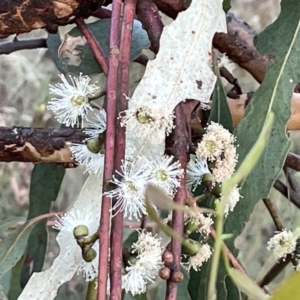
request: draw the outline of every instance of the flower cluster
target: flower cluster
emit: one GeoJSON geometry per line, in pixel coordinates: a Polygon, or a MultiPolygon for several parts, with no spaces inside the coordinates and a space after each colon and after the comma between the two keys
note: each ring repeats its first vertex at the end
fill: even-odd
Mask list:
{"type": "Polygon", "coordinates": [[[150,232],[140,231],[138,241],[132,245],[132,253],[137,255],[134,264],[129,264],[126,268],[126,274],[122,276],[122,287],[126,292],[130,292],[134,295],[143,293],[146,291],[147,283],[149,282],[153,282],[157,275],[159,270],[162,265],[161,259],[162,249],[161,244],[161,240],[152,235],[150,232]]]}
{"type": "Polygon", "coordinates": [[[99,249],[99,241],[95,242],[92,247],[97,254],[95,258],[92,261],[88,262],[83,259],[81,249],[76,240],[73,233],[74,228],[80,225],[85,225],[88,229],[88,233],[91,234],[96,232],[98,228],[98,219],[94,215],[94,211],[88,208],[82,209],[73,209],[66,213],[60,217],[58,216],[53,227],[61,232],[59,237],[62,244],[63,242],[63,248],[65,252],[70,251],[70,256],[73,256],[75,261],[78,263],[78,272],[83,274],[87,281],[91,281],[97,277],[98,273],[99,249]]]}
{"type": "MultiPolygon", "coordinates": [[[[235,144],[235,137],[219,123],[212,122],[207,128],[200,143],[198,144],[196,152],[196,157],[194,161],[191,160],[187,168],[187,172],[188,178],[187,183],[193,190],[206,179],[210,183],[211,187],[220,186],[223,182],[231,177],[234,172],[237,161],[237,156],[235,144]]],[[[226,215],[233,210],[240,197],[239,192],[239,188],[236,186],[231,192],[229,198],[225,200],[226,202],[224,214],[226,215]]]]}
{"type": "Polygon", "coordinates": [[[103,155],[103,142],[99,137],[106,129],[106,114],[104,110],[95,111],[94,110],[90,102],[90,98],[95,96],[100,90],[100,88],[94,84],[90,84],[91,79],[87,76],[80,74],[78,78],[70,76],[70,84],[62,73],[60,76],[62,82],[55,85],[56,86],[50,85],[50,93],[56,96],[50,100],[47,108],[53,111],[57,120],[61,123],[72,127],[79,123],[80,121],[87,120],[87,127],[84,131],[89,137],[85,139],[83,144],[77,143],[71,143],[69,147],[72,153],[72,157],[79,163],[85,165],[86,169],[89,173],[98,174],[102,171],[104,158],[103,155]],[[87,119],[87,115],[90,110],[94,112],[94,118],[91,122],[87,119]]]}
{"type": "Polygon", "coordinates": [[[288,254],[290,254],[295,251],[296,245],[296,239],[293,234],[290,230],[283,229],[282,231],[277,231],[273,237],[269,240],[267,244],[268,244],[267,248],[269,251],[273,251],[274,255],[277,259],[281,259],[281,258],[285,259],[288,254]]]}
{"type": "Polygon", "coordinates": [[[163,190],[170,195],[172,195],[176,192],[176,188],[180,186],[180,180],[183,174],[183,171],[180,167],[179,161],[172,163],[174,157],[170,156],[164,156],[154,160],[150,160],[144,157],[138,157],[133,161],[126,159],[122,162],[121,168],[121,172],[116,171],[117,175],[113,177],[112,183],[116,186],[113,190],[106,192],[107,195],[117,200],[113,209],[116,214],[119,211],[124,211],[124,216],[130,219],[134,218],[139,219],[144,214],[146,214],[146,210],[144,200],[144,192],[147,183],[151,182],[163,190]]]}

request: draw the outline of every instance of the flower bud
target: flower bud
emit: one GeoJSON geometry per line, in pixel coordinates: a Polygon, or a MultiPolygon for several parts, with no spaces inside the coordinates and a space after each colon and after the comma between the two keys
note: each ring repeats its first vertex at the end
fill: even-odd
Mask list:
{"type": "Polygon", "coordinates": [[[208,173],[206,175],[205,173],[202,177],[202,182],[204,186],[208,188],[208,190],[210,190],[212,185],[213,178],[212,174],[208,173]]]}
{"type": "Polygon", "coordinates": [[[73,230],[73,234],[76,239],[79,239],[84,237],[88,235],[89,231],[87,226],[83,225],[80,225],[76,226],[73,230]]]}
{"type": "Polygon", "coordinates": [[[222,197],[221,196],[222,191],[222,187],[221,185],[218,185],[214,186],[214,187],[211,192],[212,192],[212,194],[216,196],[218,198],[222,197]]]}
{"type": "Polygon", "coordinates": [[[149,123],[153,121],[153,118],[148,114],[144,111],[143,112],[143,108],[139,108],[141,109],[136,113],[137,120],[142,124],[144,124],[149,123]]]}
{"type": "Polygon", "coordinates": [[[167,280],[169,279],[171,274],[171,270],[167,267],[163,267],[159,270],[159,274],[160,278],[165,279],[163,280],[167,280]]]}
{"type": "Polygon", "coordinates": [[[183,244],[183,247],[186,253],[192,256],[196,255],[199,251],[201,247],[201,244],[197,241],[191,239],[187,239],[183,244]]]}
{"type": "Polygon", "coordinates": [[[95,139],[90,139],[87,141],[87,145],[86,145],[89,151],[93,152],[91,153],[96,153],[96,154],[100,152],[101,148],[101,144],[100,144],[99,140],[94,138],[95,139]]]}
{"type": "Polygon", "coordinates": [[[173,255],[171,251],[167,250],[165,250],[162,255],[162,260],[167,267],[171,265],[173,262],[173,255]]]}
{"type": "Polygon", "coordinates": [[[136,263],[137,259],[138,258],[134,255],[131,255],[128,259],[128,265],[134,265],[136,263]]]}
{"type": "Polygon", "coordinates": [[[89,248],[88,250],[82,253],[82,255],[83,259],[87,262],[91,262],[92,260],[96,258],[97,254],[97,253],[93,248],[89,248]]]}
{"type": "Polygon", "coordinates": [[[182,272],[178,271],[174,272],[173,272],[171,276],[171,281],[177,283],[181,282],[184,278],[184,276],[182,272]]]}
{"type": "Polygon", "coordinates": [[[184,232],[188,235],[198,230],[200,226],[199,222],[197,222],[194,218],[190,218],[192,219],[189,219],[186,223],[184,227],[184,232]]]}

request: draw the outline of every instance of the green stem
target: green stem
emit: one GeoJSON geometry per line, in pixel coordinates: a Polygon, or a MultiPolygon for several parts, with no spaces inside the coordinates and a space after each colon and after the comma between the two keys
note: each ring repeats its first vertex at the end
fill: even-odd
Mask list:
{"type": "Polygon", "coordinates": [[[86,300],[97,300],[97,290],[96,285],[98,280],[97,276],[93,281],[89,281],[88,287],[87,291],[86,300]]]}
{"type": "Polygon", "coordinates": [[[216,289],[216,284],[218,269],[219,261],[221,252],[222,244],[223,219],[223,214],[222,209],[221,202],[217,200],[215,204],[216,208],[216,235],[214,247],[214,251],[212,259],[211,269],[210,273],[208,291],[208,300],[215,300],[217,296],[216,289]]]}
{"type": "Polygon", "coordinates": [[[89,236],[79,239],[78,242],[79,245],[82,246],[93,244],[98,240],[99,236],[98,237],[98,232],[95,232],[95,233],[89,236]]]}

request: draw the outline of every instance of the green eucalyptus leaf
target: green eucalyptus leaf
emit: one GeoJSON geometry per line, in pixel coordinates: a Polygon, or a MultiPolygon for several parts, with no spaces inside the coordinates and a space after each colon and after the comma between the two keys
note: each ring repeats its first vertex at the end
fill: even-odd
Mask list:
{"type": "MultiPolygon", "coordinates": [[[[197,272],[192,269],[190,271],[190,279],[188,287],[190,295],[192,300],[208,300],[208,285],[210,272],[211,260],[203,264],[200,271],[197,272]]],[[[217,286],[216,291],[217,289],[217,300],[240,300],[241,296],[239,291],[237,287],[233,283],[226,273],[225,267],[222,260],[220,260],[219,267],[218,275],[216,284],[217,286]]]]}
{"type": "Polygon", "coordinates": [[[233,268],[230,268],[229,273],[229,275],[233,281],[241,291],[249,297],[249,299],[258,300],[264,300],[268,299],[268,295],[266,295],[260,287],[245,274],[238,270],[233,268]]]}
{"type": "Polygon", "coordinates": [[[285,299],[292,300],[296,300],[300,299],[300,292],[299,288],[300,276],[300,272],[296,272],[293,274],[280,285],[275,291],[270,299],[271,300],[281,300],[285,299]]]}
{"type": "Polygon", "coordinates": [[[27,244],[28,238],[33,228],[36,226],[37,222],[42,219],[38,217],[25,223],[21,226],[12,232],[2,243],[0,249],[0,278],[18,262],[25,251],[27,244]]]}
{"type": "Polygon", "coordinates": [[[231,7],[231,0],[223,0],[223,9],[225,12],[229,12],[228,11],[231,7]]]}
{"type": "Polygon", "coordinates": [[[214,121],[215,122],[222,124],[224,128],[228,129],[232,134],[233,130],[233,124],[230,111],[228,106],[227,99],[220,76],[218,67],[217,62],[214,62],[214,71],[217,77],[217,79],[213,93],[212,98],[212,104],[211,108],[208,122],[214,121]]]}
{"type": "Polygon", "coordinates": [[[7,296],[9,300],[14,300],[18,299],[19,296],[22,291],[22,289],[20,283],[20,279],[24,261],[24,256],[22,256],[15,266],[12,268],[7,272],[5,274],[1,279],[1,284],[3,288],[3,291],[7,296]]]}
{"type": "MultiPolygon", "coordinates": [[[[259,35],[257,41],[258,50],[263,54],[267,54],[273,57],[273,60],[268,68],[265,78],[258,90],[255,92],[246,110],[242,120],[236,129],[239,159],[239,165],[243,162],[249,151],[253,146],[258,138],[268,115],[272,111],[275,115],[268,144],[252,171],[242,183],[240,192],[243,197],[236,206],[233,213],[229,214],[225,223],[225,233],[232,233],[234,237],[238,236],[242,231],[252,212],[256,203],[261,199],[268,196],[269,192],[281,169],[290,146],[290,142],[286,134],[286,124],[290,116],[290,100],[294,89],[295,83],[300,82],[300,69],[294,67],[300,63],[300,2],[295,0],[287,0],[281,2],[282,8],[281,13],[276,21],[272,24],[259,35]]],[[[229,239],[228,243],[232,251],[236,254],[233,243],[234,239],[229,239]]]]}
{"type": "MultiPolygon", "coordinates": [[[[65,40],[61,42],[59,33],[55,34],[48,34],[47,44],[51,57],[60,72],[65,73],[75,73],[77,74],[81,72],[86,75],[98,73],[102,73],[101,69],[94,57],[92,50],[82,35],[81,31],[76,26],[66,35],[65,40]]],[[[134,20],[131,46],[130,61],[134,61],[141,53],[143,49],[149,48],[150,44],[146,31],[142,28],[142,24],[138,20],[134,20]]],[[[109,51],[110,19],[102,19],[95,22],[87,24],[87,25],[99,43],[106,57],[108,57],[109,51]]]]}
{"type": "MultiPolygon", "coordinates": [[[[49,213],[52,203],[52,202],[56,200],[65,173],[65,169],[56,165],[56,164],[45,163],[36,165],[32,171],[29,198],[30,205],[29,207],[28,220],[43,214],[49,213]]],[[[33,229],[28,240],[28,244],[25,263],[22,273],[21,282],[21,286],[24,287],[33,272],[40,272],[43,266],[47,247],[48,237],[48,233],[46,227],[47,220],[43,220],[33,229]]]]}
{"type": "Polygon", "coordinates": [[[6,232],[12,225],[17,223],[19,222],[26,221],[22,218],[18,217],[9,217],[5,219],[6,220],[1,221],[0,228],[0,233],[2,237],[6,232]]]}

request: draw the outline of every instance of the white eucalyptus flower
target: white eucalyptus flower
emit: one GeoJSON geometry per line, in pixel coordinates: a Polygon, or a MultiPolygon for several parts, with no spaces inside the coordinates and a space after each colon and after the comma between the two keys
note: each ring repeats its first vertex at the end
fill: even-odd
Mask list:
{"type": "Polygon", "coordinates": [[[159,270],[162,265],[161,257],[162,253],[161,240],[153,237],[151,233],[145,233],[144,231],[140,231],[138,241],[132,245],[132,253],[138,253],[135,263],[131,265],[126,267],[126,274],[122,276],[122,287],[126,292],[130,292],[134,295],[143,293],[146,291],[147,283],[153,282],[157,275],[159,270]]]}
{"type": "Polygon", "coordinates": [[[210,246],[206,243],[204,244],[202,244],[199,250],[196,255],[190,256],[188,262],[183,264],[189,271],[192,267],[195,271],[199,271],[201,268],[204,262],[208,261],[212,254],[212,250],[210,246]]]}
{"type": "Polygon", "coordinates": [[[281,258],[285,259],[287,255],[293,253],[291,252],[295,251],[296,245],[296,239],[291,231],[286,229],[281,230],[283,231],[276,231],[274,236],[269,240],[267,244],[268,244],[267,248],[268,250],[273,252],[276,259],[281,259],[281,258]]]}
{"type": "Polygon", "coordinates": [[[84,129],[84,133],[85,133],[90,136],[90,137],[85,140],[88,140],[92,138],[98,138],[99,134],[103,133],[106,129],[106,113],[104,109],[102,109],[100,110],[95,112],[94,116],[92,120],[87,122],[87,128],[84,129]]]}
{"type": "Polygon", "coordinates": [[[235,168],[236,165],[238,161],[237,157],[236,148],[233,144],[228,144],[224,150],[222,157],[218,158],[212,170],[213,180],[214,182],[221,183],[230,178],[234,172],[235,168]]]}
{"type": "Polygon", "coordinates": [[[187,186],[192,188],[193,192],[197,187],[199,185],[202,183],[202,179],[203,175],[207,174],[211,174],[211,173],[208,167],[206,159],[202,159],[196,156],[195,161],[190,160],[187,166],[187,170],[186,171],[187,175],[187,179],[186,182],[187,186]]]}
{"type": "Polygon", "coordinates": [[[234,144],[236,138],[232,134],[219,123],[211,122],[211,124],[207,126],[206,132],[203,137],[197,148],[196,153],[198,157],[207,159],[210,161],[214,161],[218,159],[222,154],[226,148],[227,145],[234,144]]]}
{"type": "Polygon", "coordinates": [[[147,137],[150,142],[155,144],[159,143],[164,140],[166,135],[169,135],[174,127],[173,120],[175,117],[172,111],[166,107],[151,107],[146,105],[142,105],[132,100],[127,97],[130,101],[130,108],[125,111],[120,115],[121,121],[121,126],[126,126],[128,132],[133,135],[137,137],[147,137]]]}
{"type": "Polygon", "coordinates": [[[63,74],[60,74],[61,83],[58,83],[54,86],[49,84],[50,90],[50,94],[57,96],[53,97],[46,108],[53,111],[58,122],[65,124],[67,126],[73,126],[77,123],[79,116],[83,119],[85,118],[88,111],[93,109],[89,102],[89,96],[93,96],[101,89],[94,84],[90,84],[91,79],[87,76],[80,74],[78,78],[76,77],[69,76],[71,83],[69,83],[63,74]]]}
{"type": "Polygon", "coordinates": [[[231,62],[226,54],[222,54],[220,58],[218,60],[218,66],[219,68],[224,67],[232,74],[236,66],[235,65],[232,61],[231,62]]]}
{"type": "MultiPolygon", "coordinates": [[[[72,158],[78,162],[86,167],[86,171],[92,174],[98,175],[102,172],[104,164],[104,156],[100,151],[95,153],[96,152],[89,150],[91,149],[87,144],[83,144],[71,143],[69,146],[70,150],[72,153],[72,158]]],[[[86,142],[88,143],[92,140],[91,139],[86,142]]]]}
{"type": "Polygon", "coordinates": [[[86,279],[86,281],[91,281],[97,277],[98,273],[99,247],[99,243],[98,241],[91,247],[96,251],[97,255],[91,262],[86,262],[82,257],[81,249],[76,240],[73,233],[74,228],[80,225],[85,225],[88,229],[89,235],[90,235],[96,232],[98,228],[98,223],[97,218],[92,210],[88,208],[83,209],[72,209],[61,217],[57,217],[57,219],[53,228],[59,230],[61,233],[61,239],[66,247],[66,249],[61,248],[61,252],[72,250],[70,253],[77,259],[75,259],[78,263],[78,273],[82,272],[83,275],[86,279]]]}
{"type": "Polygon", "coordinates": [[[176,194],[176,188],[180,186],[180,180],[183,175],[183,169],[181,169],[179,161],[172,162],[174,157],[165,155],[164,156],[154,159],[150,161],[150,167],[151,173],[150,178],[150,182],[154,183],[157,186],[163,189],[167,194],[172,195],[176,194]]]}
{"type": "Polygon", "coordinates": [[[226,218],[228,214],[233,211],[236,205],[242,196],[240,194],[240,188],[236,185],[231,191],[227,199],[223,199],[221,196],[221,201],[226,201],[224,211],[225,216],[226,218]]]}
{"type": "Polygon", "coordinates": [[[112,190],[105,193],[107,195],[112,198],[115,198],[117,201],[114,207],[112,208],[115,214],[120,211],[124,211],[124,216],[129,218],[131,221],[132,217],[138,219],[144,214],[146,214],[146,209],[144,201],[144,192],[145,186],[149,178],[149,161],[142,157],[138,157],[135,161],[131,161],[127,160],[122,161],[121,172],[116,171],[118,176],[113,176],[112,182],[116,187],[112,190]]]}
{"type": "Polygon", "coordinates": [[[138,241],[132,244],[131,249],[132,247],[132,253],[137,253],[139,254],[147,252],[157,252],[161,253],[161,238],[157,238],[156,235],[154,237],[151,232],[148,232],[144,230],[138,230],[139,234],[138,241]]]}

